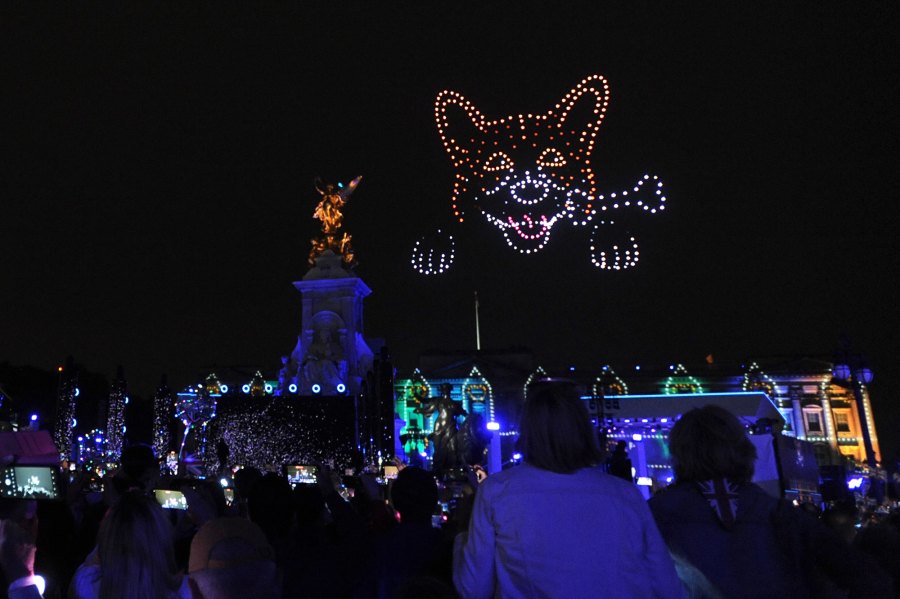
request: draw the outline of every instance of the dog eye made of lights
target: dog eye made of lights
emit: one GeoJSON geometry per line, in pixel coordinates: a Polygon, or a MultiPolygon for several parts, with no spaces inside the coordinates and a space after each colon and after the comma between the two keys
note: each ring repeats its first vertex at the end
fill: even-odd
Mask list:
{"type": "MultiPolygon", "coordinates": [[[[441,140],[456,170],[451,197],[452,210],[457,222],[464,223],[467,210],[481,213],[487,222],[499,230],[510,247],[524,254],[536,254],[548,244],[553,230],[564,225],[590,227],[590,258],[593,265],[605,270],[621,270],[636,266],[639,259],[639,247],[635,238],[627,233],[625,242],[609,243],[605,231],[615,224],[611,217],[613,212],[631,210],[653,214],[664,210],[666,199],[662,190],[663,184],[656,175],[645,174],[631,188],[619,192],[598,194],[591,158],[595,139],[609,103],[609,86],[604,76],[592,75],[583,80],[545,114],[518,114],[490,121],[470,102],[457,92],[445,90],[438,94],[435,104],[435,117],[441,140]],[[582,111],[589,116],[579,120],[573,112],[576,106],[582,111]],[[464,112],[469,121],[455,114],[464,112]]],[[[419,273],[427,275],[443,273],[451,267],[455,258],[455,242],[452,234],[438,230],[436,235],[419,238],[413,249],[411,264],[419,273]]]]}

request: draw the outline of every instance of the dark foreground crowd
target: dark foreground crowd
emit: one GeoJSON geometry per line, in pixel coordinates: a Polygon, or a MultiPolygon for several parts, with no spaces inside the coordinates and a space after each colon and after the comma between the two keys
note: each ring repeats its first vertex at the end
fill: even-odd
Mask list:
{"type": "Polygon", "coordinates": [[[404,467],[387,489],[364,475],[347,491],[340,477],[322,467],[314,484],[290,485],[284,477],[247,468],[234,474],[234,500],[228,503],[218,480],[159,478],[158,463],[147,446],[127,448],[118,471],[106,479],[102,492],[87,492],[87,477],[70,484],[67,502],[1,500],[0,505],[0,574],[11,598],[276,598],[310,598],[579,597],[838,598],[900,597],[900,513],[858,528],[852,512],[812,513],[771,497],[750,482],[757,454],[742,425],[727,411],[711,406],[687,412],[671,431],[670,446],[677,482],[646,502],[633,485],[605,471],[603,458],[584,406],[569,386],[540,385],[524,404],[518,444],[525,463],[488,477],[451,486],[454,492],[442,497],[433,475],[416,467],[404,467]],[[188,510],[163,510],[152,494],[155,488],[180,489],[187,501],[188,510]],[[450,503],[449,513],[441,514],[440,503],[450,503]]]}

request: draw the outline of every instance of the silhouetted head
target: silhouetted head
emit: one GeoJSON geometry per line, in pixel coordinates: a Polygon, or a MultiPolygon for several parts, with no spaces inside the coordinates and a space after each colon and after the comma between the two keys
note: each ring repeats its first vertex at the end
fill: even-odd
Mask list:
{"type": "Polygon", "coordinates": [[[263,476],[251,489],[247,498],[248,517],[255,523],[270,537],[283,536],[288,534],[293,514],[294,505],[290,485],[285,478],[274,473],[270,473],[263,476]]]}
{"type": "Polygon", "coordinates": [[[430,522],[431,517],[435,510],[438,499],[438,493],[435,479],[432,474],[418,467],[408,466],[399,472],[391,488],[391,499],[394,507],[400,514],[402,523],[417,522],[430,522]]]}
{"type": "Polygon", "coordinates": [[[257,482],[261,479],[263,475],[258,469],[251,467],[246,467],[237,470],[233,476],[235,488],[235,493],[242,498],[246,499],[257,482]]]}
{"type": "Polygon", "coordinates": [[[580,469],[597,465],[602,461],[602,455],[598,446],[597,436],[584,404],[580,399],[575,387],[572,383],[549,382],[533,385],[524,406],[520,422],[518,448],[526,462],[536,467],[558,473],[567,474],[580,469]]]}
{"type": "Polygon", "coordinates": [[[748,437],[745,429],[735,415],[719,406],[708,405],[701,408],[693,409],[684,414],[673,427],[669,436],[669,443],[675,474],[679,481],[695,482],[719,478],[727,478],[735,482],[748,482],[752,479],[757,453],[755,447],[748,437]]]}
{"type": "Polygon", "coordinates": [[[119,492],[124,492],[130,489],[137,488],[143,491],[148,491],[154,487],[159,478],[159,464],[150,446],[142,444],[127,446],[122,452],[120,460],[120,468],[116,473],[113,481],[119,492]]]}
{"type": "Polygon", "coordinates": [[[198,530],[191,543],[188,572],[193,596],[198,599],[244,599],[250,597],[264,599],[280,597],[281,592],[275,560],[275,553],[262,530],[250,521],[242,518],[219,518],[206,523],[198,530]]]}

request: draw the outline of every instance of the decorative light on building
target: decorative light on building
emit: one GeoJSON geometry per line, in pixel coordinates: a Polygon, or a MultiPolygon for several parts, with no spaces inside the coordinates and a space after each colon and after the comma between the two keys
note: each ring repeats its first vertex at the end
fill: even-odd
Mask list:
{"type": "Polygon", "coordinates": [[[462,386],[462,395],[470,400],[470,408],[473,399],[476,399],[484,404],[486,408],[484,414],[488,421],[494,421],[493,389],[490,384],[474,364],[467,379],[462,386]]]}
{"type": "Polygon", "coordinates": [[[602,366],[602,374],[596,378],[592,388],[592,394],[597,397],[602,396],[607,396],[626,395],[629,393],[627,385],[613,370],[609,365],[602,366]]]}
{"type": "Polygon", "coordinates": [[[673,374],[666,379],[663,388],[665,394],[696,393],[704,393],[702,386],[696,378],[690,375],[682,364],[679,364],[673,368],[673,374]]]}
{"type": "MultiPolygon", "coordinates": [[[[499,230],[510,247],[524,254],[538,253],[549,243],[552,231],[564,220],[573,226],[591,226],[590,261],[600,269],[619,270],[635,266],[639,258],[638,242],[630,234],[624,244],[606,241],[605,227],[615,223],[607,217],[614,211],[631,210],[653,214],[666,209],[662,183],[657,176],[645,175],[631,188],[619,192],[598,194],[591,158],[596,136],[609,104],[609,86],[604,76],[591,75],[580,82],[546,113],[511,116],[490,120],[457,91],[443,90],[435,100],[435,118],[440,138],[456,171],[451,194],[451,209],[459,223],[464,222],[468,208],[481,213],[487,222],[499,230]],[[577,120],[572,109],[583,106],[593,110],[586,120],[577,120]],[[457,118],[453,111],[466,113],[464,118],[457,118]],[[599,214],[606,218],[594,222],[599,214]]],[[[453,237],[449,236],[449,250],[427,247],[425,237],[417,241],[413,251],[412,266],[422,274],[436,274],[446,271],[452,265],[454,253],[453,237]]]]}
{"type": "Polygon", "coordinates": [[[767,394],[770,398],[775,399],[776,385],[774,381],[771,377],[761,370],[760,366],[756,362],[752,362],[743,377],[742,388],[745,392],[756,391],[761,391],[767,394]]]}
{"type": "Polygon", "coordinates": [[[540,378],[547,376],[545,370],[540,366],[538,366],[535,371],[530,374],[527,378],[523,387],[523,400],[527,399],[529,387],[533,383],[535,379],[540,378]]]}

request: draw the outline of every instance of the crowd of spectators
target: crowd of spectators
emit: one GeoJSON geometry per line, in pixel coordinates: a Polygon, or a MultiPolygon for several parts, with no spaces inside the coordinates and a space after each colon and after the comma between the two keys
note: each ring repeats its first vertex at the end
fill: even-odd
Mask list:
{"type": "Polygon", "coordinates": [[[283,475],[246,468],[209,478],[160,476],[159,463],[148,446],[127,447],[118,469],[98,483],[85,473],[68,484],[66,501],[0,499],[0,580],[11,598],[135,599],[328,598],[631,597],[767,597],[900,597],[900,514],[860,523],[853,512],[805,510],[770,496],[751,482],[757,453],[741,423],[725,410],[711,406],[687,412],[672,429],[669,442],[677,481],[647,502],[619,468],[612,474],[582,402],[567,384],[536,385],[523,407],[518,445],[524,462],[483,479],[441,481],[420,467],[403,467],[389,485],[366,473],[349,478],[320,465],[313,484],[290,484],[283,475]],[[157,489],[178,490],[183,494],[187,509],[163,509],[155,494],[157,489]]]}

